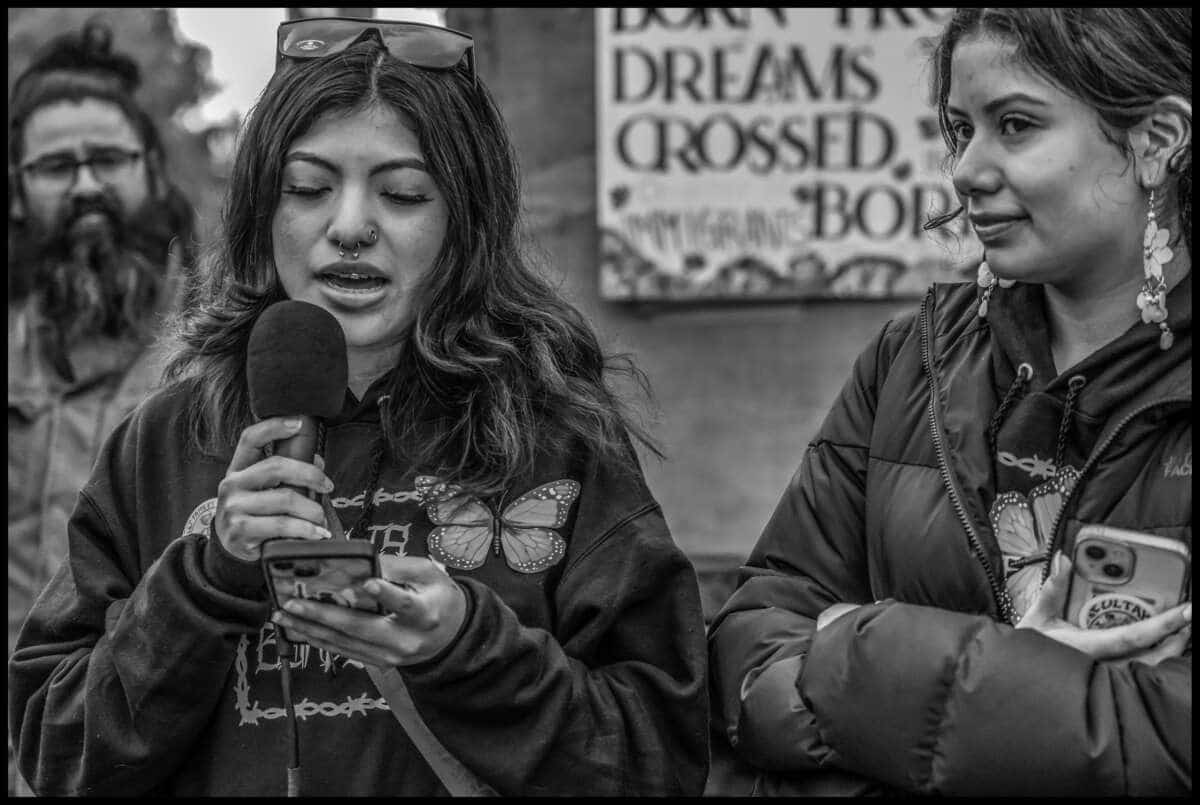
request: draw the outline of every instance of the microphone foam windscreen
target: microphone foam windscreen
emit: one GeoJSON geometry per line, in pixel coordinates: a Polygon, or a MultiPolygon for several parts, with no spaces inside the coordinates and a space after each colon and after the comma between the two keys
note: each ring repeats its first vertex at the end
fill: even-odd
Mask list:
{"type": "Polygon", "coordinates": [[[336,416],[341,410],[348,378],[345,336],[336,318],[321,307],[298,300],[287,300],[272,305],[260,315],[251,332],[247,353],[247,376],[252,412],[260,419],[275,416],[302,415],[324,418],[336,416]]]}

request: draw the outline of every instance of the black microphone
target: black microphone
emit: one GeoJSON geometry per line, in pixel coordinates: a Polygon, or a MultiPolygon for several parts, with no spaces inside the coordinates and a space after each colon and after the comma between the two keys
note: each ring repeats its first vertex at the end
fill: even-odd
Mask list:
{"type": "MultiPolygon", "coordinates": [[[[319,306],[297,300],[286,300],[268,307],[257,319],[249,337],[246,368],[251,410],[258,419],[279,416],[299,417],[302,422],[301,430],[291,437],[277,441],[273,445],[275,454],[311,463],[316,451],[319,420],[336,416],[342,408],[348,376],[345,336],[336,318],[319,306]]],[[[292,698],[290,665],[295,654],[293,646],[281,627],[276,626],[275,633],[280,661],[281,685],[288,725],[290,754],[287,776],[288,796],[298,796],[300,788],[300,763],[298,730],[292,698]]],[[[316,495],[306,488],[296,490],[315,500],[316,495]]]]}
{"type": "Polygon", "coordinates": [[[345,335],[336,318],[321,307],[298,300],[287,300],[272,305],[259,316],[250,334],[247,351],[247,378],[251,409],[258,419],[276,416],[300,417],[302,424],[300,431],[291,437],[274,442],[274,454],[312,463],[317,446],[318,420],[335,416],[341,411],[348,380],[345,335]]]}

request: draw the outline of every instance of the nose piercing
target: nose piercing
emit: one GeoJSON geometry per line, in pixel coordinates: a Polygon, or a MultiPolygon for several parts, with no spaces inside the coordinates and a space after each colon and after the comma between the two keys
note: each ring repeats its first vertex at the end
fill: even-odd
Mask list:
{"type": "MultiPolygon", "coordinates": [[[[351,259],[357,260],[360,254],[361,242],[356,241],[352,250],[351,259]]],[[[369,243],[377,242],[378,236],[374,228],[368,229],[368,239],[369,243]]],[[[338,240],[338,244],[339,248],[338,255],[341,259],[345,257],[345,247],[342,241],[338,240]]]]}

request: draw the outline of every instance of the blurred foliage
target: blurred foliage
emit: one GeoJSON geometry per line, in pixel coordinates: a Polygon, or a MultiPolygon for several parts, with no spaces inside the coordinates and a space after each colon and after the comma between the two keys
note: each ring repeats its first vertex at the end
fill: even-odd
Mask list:
{"type": "Polygon", "coordinates": [[[232,121],[193,132],[181,123],[183,113],[195,107],[219,88],[211,78],[211,56],[207,47],[184,40],[178,33],[172,8],[8,8],[9,73],[8,78],[9,98],[17,77],[27,67],[38,50],[57,34],[79,30],[87,20],[95,18],[108,24],[113,32],[113,48],[128,54],[140,64],[142,84],[136,96],[157,123],[166,150],[168,175],[197,208],[198,236],[207,239],[215,223],[224,181],[209,144],[218,131],[230,127],[232,121]]]}

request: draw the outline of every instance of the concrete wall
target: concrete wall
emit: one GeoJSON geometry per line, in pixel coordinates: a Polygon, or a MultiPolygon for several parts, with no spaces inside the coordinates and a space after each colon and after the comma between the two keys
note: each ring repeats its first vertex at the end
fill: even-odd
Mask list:
{"type": "Polygon", "coordinates": [[[692,556],[705,583],[706,611],[720,604],[730,582],[729,570],[749,552],[799,461],[804,449],[848,375],[854,358],[883,323],[915,302],[826,302],[780,305],[751,304],[713,308],[640,310],[598,298],[595,175],[594,9],[447,8],[446,22],[476,37],[479,74],[495,94],[509,124],[522,161],[529,229],[552,276],[561,279],[567,295],[590,317],[607,348],[629,352],[652,381],[658,409],[652,430],[668,454],[665,461],[644,457],[645,473],[679,544],[692,556]]]}

